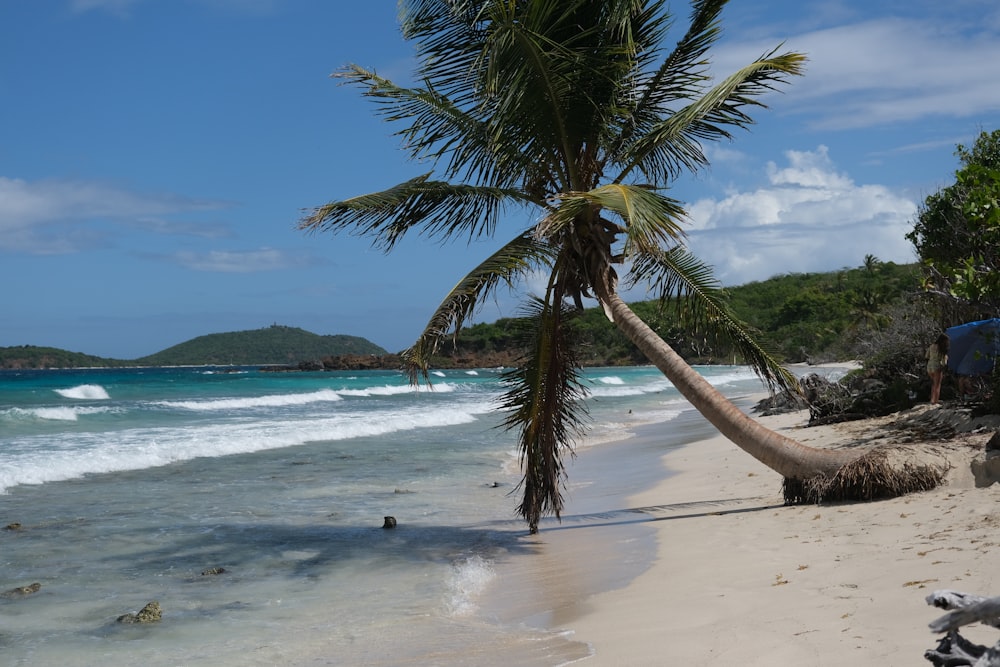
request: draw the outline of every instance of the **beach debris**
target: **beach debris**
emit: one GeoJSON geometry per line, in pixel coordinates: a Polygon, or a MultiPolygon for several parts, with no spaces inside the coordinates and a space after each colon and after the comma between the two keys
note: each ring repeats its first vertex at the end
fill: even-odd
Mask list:
{"type": "Polygon", "coordinates": [[[157,622],[161,620],[162,612],[160,605],[157,601],[151,601],[144,606],[138,613],[128,613],[118,617],[115,621],[122,624],[141,624],[157,622]]]}
{"type": "Polygon", "coordinates": [[[958,631],[960,627],[978,622],[1000,629],[1000,596],[991,598],[949,590],[936,590],[925,598],[927,603],[935,607],[950,610],[949,613],[933,621],[929,626],[933,633],[947,633],[939,642],[936,648],[925,651],[924,657],[937,667],[973,666],[978,667],[1000,667],[1000,640],[991,647],[976,644],[962,637],[958,631]]]}
{"type": "Polygon", "coordinates": [[[384,516],[384,522],[382,528],[385,529],[391,529],[396,528],[397,524],[396,518],[392,516],[384,516]]]}
{"type": "Polygon", "coordinates": [[[804,480],[785,478],[783,484],[784,504],[813,504],[848,501],[868,501],[892,498],[915,492],[930,490],[940,485],[951,465],[943,452],[926,448],[918,453],[891,446],[883,446],[871,450],[845,465],[830,477],[820,476],[804,480]]]}
{"type": "Polygon", "coordinates": [[[26,586],[17,587],[6,591],[0,594],[0,598],[22,598],[37,592],[41,587],[41,583],[35,582],[26,586]]]}
{"type": "Polygon", "coordinates": [[[212,567],[202,571],[201,574],[203,576],[213,576],[222,574],[226,572],[225,568],[221,567],[212,567]]]}

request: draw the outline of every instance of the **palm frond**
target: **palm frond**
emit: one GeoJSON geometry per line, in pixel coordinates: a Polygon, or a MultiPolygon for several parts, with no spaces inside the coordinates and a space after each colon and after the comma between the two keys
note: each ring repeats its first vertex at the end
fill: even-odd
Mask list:
{"type": "Polygon", "coordinates": [[[630,276],[631,282],[650,284],[664,306],[674,305],[674,313],[680,323],[730,343],[738,353],[772,392],[778,390],[799,391],[797,379],[754,339],[752,328],[738,319],[726,303],[724,291],[710,268],[681,245],[669,250],[641,255],[634,264],[630,276]]]}
{"type": "Polygon", "coordinates": [[[517,237],[492,254],[464,277],[448,294],[436,310],[413,346],[403,354],[411,382],[416,383],[422,378],[427,380],[430,359],[437,351],[444,340],[457,336],[465,322],[473,314],[480,303],[503,284],[513,286],[517,278],[533,268],[553,260],[552,248],[536,240],[533,235],[526,233],[517,237]]]}
{"type": "Polygon", "coordinates": [[[614,182],[622,182],[637,168],[653,183],[673,180],[684,171],[694,171],[708,164],[700,140],[732,139],[728,127],[745,128],[754,122],[743,109],[748,106],[766,107],[758,98],[764,94],[774,90],[790,76],[801,74],[805,56],[791,52],[777,55],[775,50],[731,75],[711,89],[702,97],[671,115],[653,127],[624,151],[622,162],[624,166],[614,182]]]}
{"type": "Polygon", "coordinates": [[[410,230],[417,227],[423,235],[445,241],[459,234],[465,234],[470,240],[493,234],[504,205],[533,203],[521,190],[460,184],[429,180],[430,174],[425,174],[385,190],[327,204],[316,208],[298,222],[301,230],[337,232],[345,230],[360,236],[372,236],[374,245],[388,252],[410,230]]]}
{"type": "MultiPolygon", "coordinates": [[[[687,32],[660,66],[649,75],[638,79],[633,87],[628,89],[628,94],[635,95],[636,88],[642,91],[638,99],[633,105],[609,153],[609,162],[616,162],[622,147],[628,145],[637,135],[641,136],[662,120],[665,111],[678,101],[699,96],[709,78],[708,65],[705,55],[721,34],[719,15],[729,0],[696,0],[692,5],[692,16],[687,32]]],[[[651,49],[650,55],[658,53],[651,49]]]]}
{"type": "Polygon", "coordinates": [[[566,454],[572,456],[574,443],[583,431],[587,414],[582,399],[588,394],[579,375],[579,366],[568,322],[574,313],[558,299],[553,303],[538,299],[533,302],[527,315],[535,325],[526,346],[529,350],[524,363],[505,373],[503,378],[511,386],[501,399],[501,408],[509,411],[504,423],[505,428],[518,431],[520,455],[524,476],[519,486],[524,495],[516,510],[528,522],[531,533],[537,532],[538,522],[543,515],[550,514],[560,517],[563,505],[561,490],[564,483],[566,454]]]}
{"type": "Polygon", "coordinates": [[[464,108],[435,89],[428,79],[424,87],[410,88],[400,86],[370,70],[354,65],[349,65],[334,73],[334,77],[362,88],[365,95],[376,103],[379,114],[389,122],[408,123],[395,134],[401,138],[412,160],[436,162],[447,159],[443,174],[450,180],[459,177],[481,184],[499,187],[510,187],[524,180],[526,172],[537,169],[537,162],[517,146],[505,140],[481,105],[464,108]]]}
{"type": "MultiPolygon", "coordinates": [[[[537,234],[546,237],[554,237],[572,225],[590,209],[594,211],[604,210],[614,212],[624,223],[618,226],[605,220],[602,226],[613,234],[622,233],[626,235],[625,257],[646,252],[653,252],[667,245],[673,245],[685,234],[680,222],[687,216],[681,203],[645,185],[608,184],[586,192],[574,192],[558,196],[558,205],[537,225],[537,234]]],[[[603,241],[609,244],[613,239],[607,238],[603,241]]]]}

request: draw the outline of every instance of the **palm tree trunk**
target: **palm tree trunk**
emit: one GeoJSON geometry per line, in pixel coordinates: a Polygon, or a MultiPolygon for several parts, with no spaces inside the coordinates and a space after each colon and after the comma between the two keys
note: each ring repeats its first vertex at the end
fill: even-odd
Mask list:
{"type": "Polygon", "coordinates": [[[614,323],[673,384],[678,391],[715,427],[728,439],[765,465],[788,479],[804,480],[819,476],[831,476],[844,465],[860,456],[855,452],[811,448],[765,427],[748,416],[727,399],[688,364],[680,356],[631,310],[618,294],[610,291],[598,295],[614,323]]]}

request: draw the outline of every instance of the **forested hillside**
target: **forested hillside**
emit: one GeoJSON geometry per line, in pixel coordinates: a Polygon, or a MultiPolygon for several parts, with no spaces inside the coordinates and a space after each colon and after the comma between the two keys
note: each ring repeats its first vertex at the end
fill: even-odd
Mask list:
{"type": "Polygon", "coordinates": [[[103,358],[56,348],[25,345],[20,346],[0,347],[0,369],[29,369],[101,367],[124,366],[130,363],[125,361],[103,358]]]}
{"type": "MultiPolygon", "coordinates": [[[[825,273],[784,275],[727,289],[731,308],[739,318],[757,330],[757,338],[782,360],[788,362],[821,361],[851,358],[856,335],[886,324],[886,309],[906,295],[918,292],[920,283],[919,268],[915,264],[899,265],[869,257],[863,267],[825,273]]],[[[631,304],[633,309],[686,359],[697,362],[733,363],[732,349],[723,341],[714,340],[707,333],[677,327],[670,306],[662,307],[656,300],[631,304]]],[[[588,365],[623,365],[646,362],[642,356],[606,318],[600,309],[592,308],[579,314],[574,323],[583,351],[582,362],[588,365]]],[[[518,349],[527,321],[506,317],[493,323],[477,324],[464,330],[454,347],[441,351],[448,360],[482,356],[487,363],[512,358],[512,350],[518,349]]]]}
{"type": "Polygon", "coordinates": [[[135,361],[139,365],[163,366],[215,364],[224,365],[289,364],[331,356],[360,354],[365,355],[381,355],[386,353],[385,349],[363,338],[344,335],[319,335],[294,327],[275,325],[262,329],[204,335],[135,361]]]}

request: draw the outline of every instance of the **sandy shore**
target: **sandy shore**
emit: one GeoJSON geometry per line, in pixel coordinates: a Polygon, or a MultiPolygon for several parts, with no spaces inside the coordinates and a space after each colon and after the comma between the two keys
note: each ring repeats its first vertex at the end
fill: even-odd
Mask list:
{"type": "MultiPolygon", "coordinates": [[[[1000,594],[1000,569],[996,568],[1000,541],[1000,483],[978,489],[969,466],[993,431],[956,437],[943,445],[955,465],[945,485],[936,490],[876,503],[783,507],[778,476],[719,436],[664,455],[663,465],[676,473],[628,500],[632,508],[645,508],[643,521],[655,531],[655,557],[651,566],[625,586],[564,609],[548,624],[589,645],[592,655],[578,662],[586,667],[657,665],[924,665],[923,652],[937,643],[927,624],[942,613],[926,604],[923,598],[935,589],[954,589],[986,595],[1000,594]]],[[[765,423],[813,446],[866,445],[886,438],[880,423],[869,421],[805,429],[807,412],[764,418],[765,423]]],[[[587,558],[588,546],[608,539],[606,525],[549,536],[547,553],[565,564],[587,558]]],[[[997,631],[975,625],[962,633],[975,642],[993,644],[997,631]]],[[[650,548],[644,539],[635,548],[650,548]]]]}

